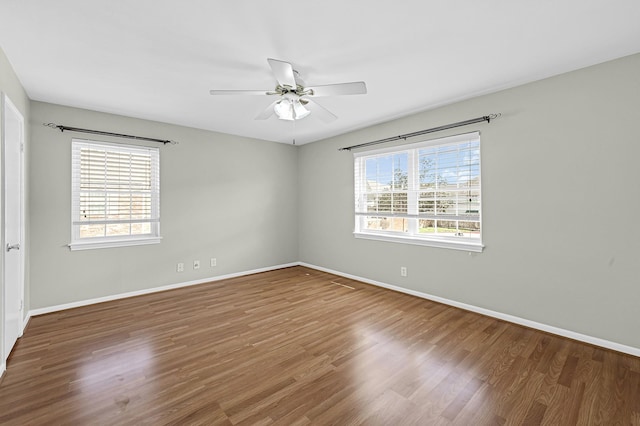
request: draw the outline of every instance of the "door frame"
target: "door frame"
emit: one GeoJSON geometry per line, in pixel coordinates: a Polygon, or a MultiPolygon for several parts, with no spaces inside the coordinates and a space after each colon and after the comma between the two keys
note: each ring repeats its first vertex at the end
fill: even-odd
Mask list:
{"type": "Polygon", "coordinates": [[[24,303],[25,295],[26,250],[25,237],[26,200],[25,193],[25,123],[24,116],[21,112],[4,92],[0,92],[0,182],[0,217],[0,230],[2,246],[0,248],[2,267],[0,278],[0,284],[2,296],[2,314],[0,319],[2,334],[0,343],[2,359],[0,369],[1,375],[6,368],[6,360],[10,353],[8,349],[4,347],[5,319],[6,313],[4,308],[6,289],[5,275],[6,233],[6,179],[5,173],[6,167],[6,155],[5,151],[6,137],[6,123],[5,117],[7,109],[13,110],[21,120],[20,138],[20,171],[19,178],[20,204],[20,245],[19,256],[20,280],[18,289],[21,299],[18,338],[23,335],[25,323],[24,313],[26,308],[24,303]]]}

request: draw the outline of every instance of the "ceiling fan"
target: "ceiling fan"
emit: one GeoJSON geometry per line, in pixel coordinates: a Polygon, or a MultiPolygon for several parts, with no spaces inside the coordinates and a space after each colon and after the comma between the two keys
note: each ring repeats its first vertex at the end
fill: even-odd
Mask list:
{"type": "Polygon", "coordinates": [[[290,63],[269,58],[267,60],[278,83],[274,90],[210,90],[210,95],[258,95],[279,96],[266,109],[255,118],[259,120],[264,120],[275,114],[279,119],[292,121],[301,119],[312,113],[326,123],[335,121],[338,117],[311,98],[325,96],[367,94],[367,90],[364,81],[314,86],[307,86],[290,63]]]}

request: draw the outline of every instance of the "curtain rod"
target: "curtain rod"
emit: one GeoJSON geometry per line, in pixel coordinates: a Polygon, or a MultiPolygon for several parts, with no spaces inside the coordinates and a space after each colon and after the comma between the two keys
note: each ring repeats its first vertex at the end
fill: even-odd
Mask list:
{"type": "Polygon", "coordinates": [[[155,139],[157,138],[152,138],[130,135],[125,134],[121,134],[103,131],[87,129],[58,125],[54,123],[43,123],[43,125],[52,128],[58,128],[61,132],[68,131],[93,134],[116,137],[125,138],[155,142],[166,144],[178,144],[178,141],[155,139]]]}
{"type": "Polygon", "coordinates": [[[488,123],[493,119],[500,117],[501,113],[496,114],[492,114],[467,120],[449,124],[428,129],[396,136],[346,147],[339,148],[339,151],[351,151],[352,149],[385,143],[417,136],[458,127],[469,125],[486,121],[488,123]]]}

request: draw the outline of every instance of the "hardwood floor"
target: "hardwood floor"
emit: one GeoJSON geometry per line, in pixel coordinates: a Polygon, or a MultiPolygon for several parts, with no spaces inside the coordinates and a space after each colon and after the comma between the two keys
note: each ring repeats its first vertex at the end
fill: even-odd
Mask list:
{"type": "Polygon", "coordinates": [[[609,424],[640,425],[640,358],[602,349],[447,306],[302,267],[295,267],[33,317],[9,360],[8,369],[0,385],[0,425],[48,424],[113,424],[302,425],[306,424],[425,425],[539,425],[609,424]]]}

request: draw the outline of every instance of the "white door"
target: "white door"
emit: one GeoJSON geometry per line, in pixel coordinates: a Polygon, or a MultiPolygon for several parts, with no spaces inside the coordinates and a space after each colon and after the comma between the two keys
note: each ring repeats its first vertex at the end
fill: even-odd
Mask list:
{"type": "Polygon", "coordinates": [[[4,253],[3,277],[4,325],[4,343],[3,364],[6,360],[17,340],[22,334],[24,279],[24,247],[23,243],[24,233],[23,208],[23,154],[24,118],[5,94],[3,98],[3,115],[2,119],[3,147],[2,167],[4,178],[4,197],[3,204],[5,220],[4,225],[4,239],[2,249],[4,253]]]}

